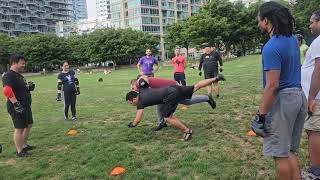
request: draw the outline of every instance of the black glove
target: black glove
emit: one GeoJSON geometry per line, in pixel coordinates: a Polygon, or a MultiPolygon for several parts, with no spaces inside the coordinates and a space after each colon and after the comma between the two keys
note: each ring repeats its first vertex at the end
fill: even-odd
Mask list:
{"type": "Polygon", "coordinates": [[[218,74],[215,78],[219,81],[225,81],[226,80],[223,74],[218,74]]]}
{"type": "Polygon", "coordinates": [[[265,123],[265,116],[267,115],[263,114],[259,114],[259,112],[258,112],[255,117],[256,118],[252,121],[251,125],[251,129],[259,136],[264,137],[267,135],[268,131],[266,128],[265,123]]]}
{"type": "Polygon", "coordinates": [[[202,71],[199,71],[199,76],[202,76],[202,71]]]}
{"type": "Polygon", "coordinates": [[[134,123],[133,122],[129,122],[128,126],[129,128],[133,128],[137,126],[132,124],[134,123]]]}
{"type": "Polygon", "coordinates": [[[35,84],[31,81],[29,81],[27,86],[29,91],[34,91],[35,87],[35,84]]]}
{"type": "Polygon", "coordinates": [[[223,68],[220,67],[219,71],[222,72],[223,72],[223,68]]]}
{"type": "Polygon", "coordinates": [[[80,88],[78,87],[76,87],[76,95],[80,95],[80,88]]]}
{"type": "Polygon", "coordinates": [[[12,105],[14,105],[14,109],[17,113],[22,114],[24,110],[24,108],[18,100],[17,102],[12,105]]]}
{"type": "Polygon", "coordinates": [[[149,88],[149,83],[145,80],[142,78],[141,77],[138,81],[138,84],[140,88],[149,88]]]}
{"type": "Polygon", "coordinates": [[[57,101],[61,101],[61,93],[57,93],[57,98],[56,99],[57,101]]]}

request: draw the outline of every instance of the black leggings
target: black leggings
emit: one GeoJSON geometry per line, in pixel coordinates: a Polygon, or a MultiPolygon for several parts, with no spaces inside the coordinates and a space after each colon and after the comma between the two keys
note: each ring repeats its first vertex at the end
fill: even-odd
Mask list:
{"type": "Polygon", "coordinates": [[[69,107],[71,104],[71,107],[72,117],[76,117],[76,93],[73,91],[64,91],[64,115],[67,120],[68,116],[69,107]]]}

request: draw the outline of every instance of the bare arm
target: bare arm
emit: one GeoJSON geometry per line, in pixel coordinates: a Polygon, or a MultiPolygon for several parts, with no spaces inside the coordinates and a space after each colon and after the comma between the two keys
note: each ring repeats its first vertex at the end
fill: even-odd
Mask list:
{"type": "Polygon", "coordinates": [[[276,92],[277,92],[279,85],[280,74],[280,70],[270,70],[266,72],[266,83],[267,83],[264,89],[261,105],[260,104],[259,113],[262,114],[267,114],[270,110],[272,106],[276,92]]]}
{"type": "Polygon", "coordinates": [[[309,92],[308,101],[309,111],[314,112],[315,108],[315,99],[320,89],[320,58],[316,58],[315,61],[315,67],[312,75],[310,88],[309,92]]]}
{"type": "Polygon", "coordinates": [[[138,63],[137,66],[138,71],[141,75],[142,71],[140,65],[140,63],[138,63]]]}
{"type": "Polygon", "coordinates": [[[160,66],[160,63],[156,64],[155,63],[155,67],[153,73],[155,73],[159,70],[160,66]]]}
{"type": "Polygon", "coordinates": [[[142,119],[143,115],[144,109],[141,109],[137,110],[135,119],[133,121],[133,125],[136,126],[139,124],[142,119]]]}

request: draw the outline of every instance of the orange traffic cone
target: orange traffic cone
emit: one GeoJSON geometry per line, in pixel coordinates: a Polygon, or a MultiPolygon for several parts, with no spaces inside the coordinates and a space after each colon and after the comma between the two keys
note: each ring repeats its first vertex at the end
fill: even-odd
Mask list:
{"type": "Polygon", "coordinates": [[[77,131],[75,130],[69,130],[67,134],[70,135],[76,135],[77,133],[77,131]]]}
{"type": "Polygon", "coordinates": [[[251,130],[246,134],[251,137],[256,137],[257,136],[255,132],[252,130],[251,130]]]}
{"type": "Polygon", "coordinates": [[[125,172],[125,168],[118,166],[120,167],[115,167],[111,172],[111,176],[116,176],[124,173],[125,172]]]}

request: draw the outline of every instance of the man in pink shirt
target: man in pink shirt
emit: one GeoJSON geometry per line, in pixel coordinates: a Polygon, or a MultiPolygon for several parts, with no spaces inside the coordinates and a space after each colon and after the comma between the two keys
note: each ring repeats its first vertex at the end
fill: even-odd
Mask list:
{"type": "Polygon", "coordinates": [[[176,48],[175,51],[175,56],[172,60],[172,64],[174,68],[174,80],[178,82],[179,84],[184,86],[186,85],[185,76],[185,71],[184,73],[187,63],[186,58],[182,56],[180,52],[180,48],[176,48]]]}

